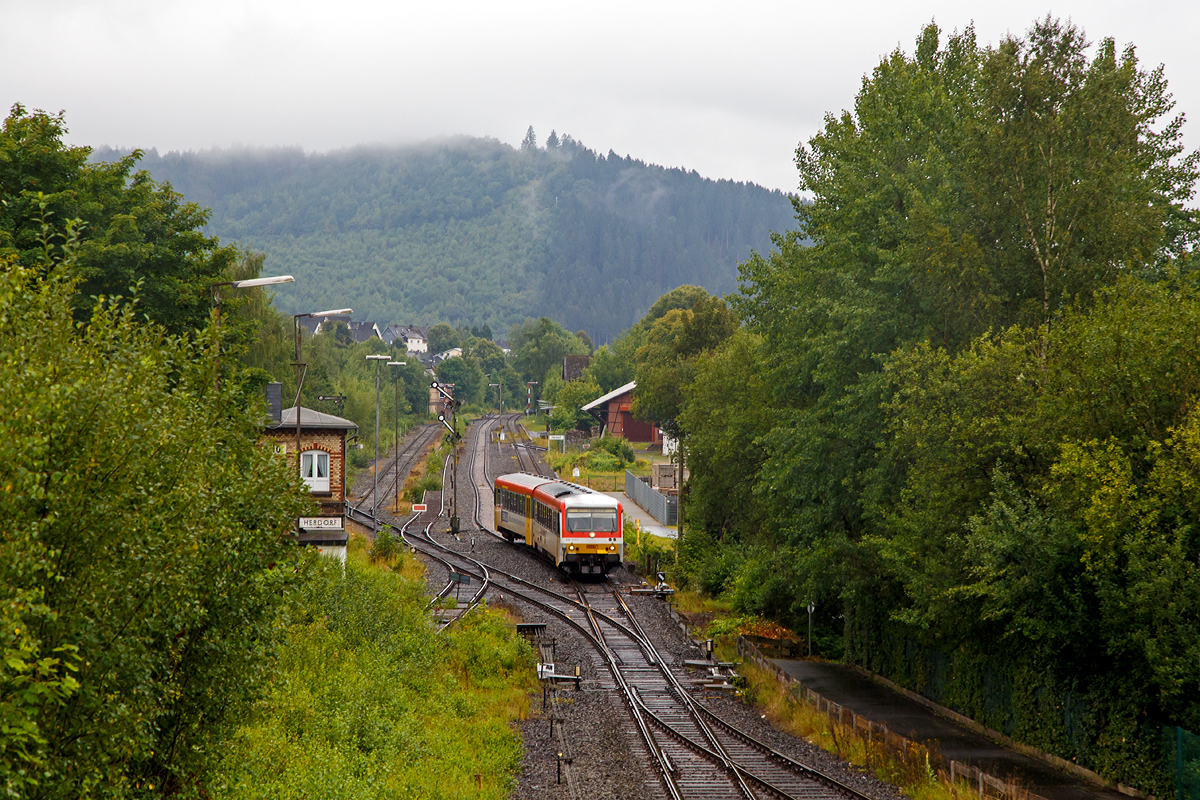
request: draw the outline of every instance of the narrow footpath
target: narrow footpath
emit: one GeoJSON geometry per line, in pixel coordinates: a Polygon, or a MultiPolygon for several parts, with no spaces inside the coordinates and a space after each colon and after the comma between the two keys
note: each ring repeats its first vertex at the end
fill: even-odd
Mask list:
{"type": "Polygon", "coordinates": [[[889,730],[918,742],[933,742],[946,759],[970,764],[992,775],[1007,779],[1048,800],[1130,800],[1126,795],[1066,772],[961,726],[920,703],[894,691],[846,665],[802,660],[770,659],[770,661],[810,690],[869,719],[886,724],[889,730]]]}

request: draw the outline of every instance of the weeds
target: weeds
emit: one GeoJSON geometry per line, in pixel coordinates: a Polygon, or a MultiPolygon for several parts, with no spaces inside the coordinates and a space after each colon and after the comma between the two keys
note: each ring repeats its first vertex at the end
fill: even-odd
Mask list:
{"type": "Polygon", "coordinates": [[[878,779],[896,786],[914,800],[969,800],[977,795],[951,783],[936,772],[931,759],[931,752],[926,745],[906,740],[902,750],[891,749],[877,736],[873,737],[858,729],[834,721],[826,714],[804,702],[779,683],[775,675],[751,663],[743,663],[740,670],[747,681],[746,700],[761,710],[774,726],[830,752],[874,775],[878,779]]]}
{"type": "Polygon", "coordinates": [[[534,686],[533,654],[503,614],[484,607],[459,621],[444,637],[435,635],[425,605],[420,567],[409,551],[398,547],[390,568],[359,538],[349,546],[345,569],[335,560],[321,561],[312,580],[289,597],[288,612],[280,621],[287,633],[264,697],[231,738],[225,755],[207,784],[213,798],[377,798],[407,796],[427,798],[508,798],[522,750],[509,722],[528,716],[528,694],[534,686]]]}

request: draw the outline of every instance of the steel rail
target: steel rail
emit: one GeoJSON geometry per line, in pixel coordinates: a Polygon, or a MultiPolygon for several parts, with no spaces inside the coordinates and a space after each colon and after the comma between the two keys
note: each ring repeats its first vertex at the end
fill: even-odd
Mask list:
{"type": "MultiPolygon", "coordinates": [[[[582,635],[603,658],[656,765],[660,778],[672,797],[682,799],[683,793],[677,782],[677,768],[649,730],[650,724],[686,748],[723,768],[743,797],[754,798],[750,785],[762,793],[781,798],[794,797],[787,790],[773,784],[733,758],[719,741],[714,726],[805,781],[821,784],[855,800],[865,800],[863,795],[833,779],[785,756],[751,737],[692,700],[663,661],[622,596],[613,589],[613,594],[630,626],[592,607],[577,584],[578,601],[552,590],[536,585],[503,570],[489,568],[480,561],[445,548],[428,536],[431,524],[425,528],[425,537],[429,544],[473,565],[489,577],[496,575],[553,599],[545,603],[527,592],[509,585],[509,593],[562,619],[582,635]],[[608,644],[601,628],[602,624],[634,643],[650,665],[655,666],[664,677],[668,693],[679,701],[708,744],[696,741],[661,718],[646,704],[638,689],[627,681],[621,670],[622,661],[608,644]],[[593,630],[589,630],[572,617],[570,610],[585,616],[593,630]],[[556,607],[553,603],[561,603],[565,608],[556,607]]],[[[476,491],[476,523],[484,530],[479,517],[482,501],[474,475],[479,447],[473,447],[470,468],[476,491]]],[[[481,441],[486,430],[481,426],[476,442],[481,441]]],[[[430,556],[443,560],[423,547],[430,556]]],[[[486,477],[486,443],[484,471],[486,477]]]]}

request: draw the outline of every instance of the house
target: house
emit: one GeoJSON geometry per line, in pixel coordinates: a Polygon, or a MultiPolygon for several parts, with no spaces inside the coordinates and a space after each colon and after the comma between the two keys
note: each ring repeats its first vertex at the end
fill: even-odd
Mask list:
{"type": "Polygon", "coordinates": [[[380,335],[381,339],[390,346],[397,340],[402,341],[408,353],[426,353],[428,349],[428,328],[393,324],[385,327],[380,335]]]}
{"type": "Polygon", "coordinates": [[[323,553],[345,559],[348,536],[345,523],[346,497],[347,433],[359,428],[354,422],[305,407],[281,409],[281,384],[274,383],[267,386],[268,403],[271,408],[271,417],[264,428],[263,441],[276,455],[287,459],[292,468],[297,469],[318,506],[316,515],[299,517],[294,535],[301,546],[315,546],[323,553]]]}
{"type": "Polygon", "coordinates": [[[654,425],[634,419],[631,411],[633,392],[636,387],[636,381],[627,384],[585,405],[581,409],[596,418],[600,424],[602,432],[614,437],[624,438],[629,441],[646,442],[657,444],[662,441],[661,431],[654,425]]]}
{"type": "MultiPolygon", "coordinates": [[[[429,414],[432,416],[451,413],[450,402],[438,389],[431,386],[429,392],[429,414]]],[[[440,388],[453,398],[455,391],[455,383],[440,383],[440,388]]]]}
{"type": "Polygon", "coordinates": [[[382,335],[377,323],[364,321],[365,322],[349,322],[348,326],[354,339],[355,343],[362,343],[373,337],[378,338],[382,340],[382,335]]]}

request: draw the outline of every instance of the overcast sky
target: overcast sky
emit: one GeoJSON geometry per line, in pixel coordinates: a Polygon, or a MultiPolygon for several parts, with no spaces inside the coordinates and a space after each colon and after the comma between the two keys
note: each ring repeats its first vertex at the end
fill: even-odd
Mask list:
{"type": "Polygon", "coordinates": [[[1190,149],[1200,146],[1200,2],[953,2],[652,2],[408,2],[265,0],[0,0],[0,102],[65,113],[71,143],[180,150],[247,145],[298,145],[313,152],[369,143],[405,143],[448,134],[490,136],[516,145],[531,123],[542,143],[551,129],[570,134],[594,149],[695,170],[707,177],[746,180],[789,191],[797,188],[792,153],[819,128],[826,113],[850,107],[864,75],[897,46],[910,53],[921,27],[932,19],[946,32],[974,23],[980,43],[995,43],[1008,32],[1019,34],[1048,13],[1075,21],[1093,42],[1105,37],[1135,44],[1144,67],[1163,65],[1179,109],[1190,116],[1184,135],[1190,149]]]}

